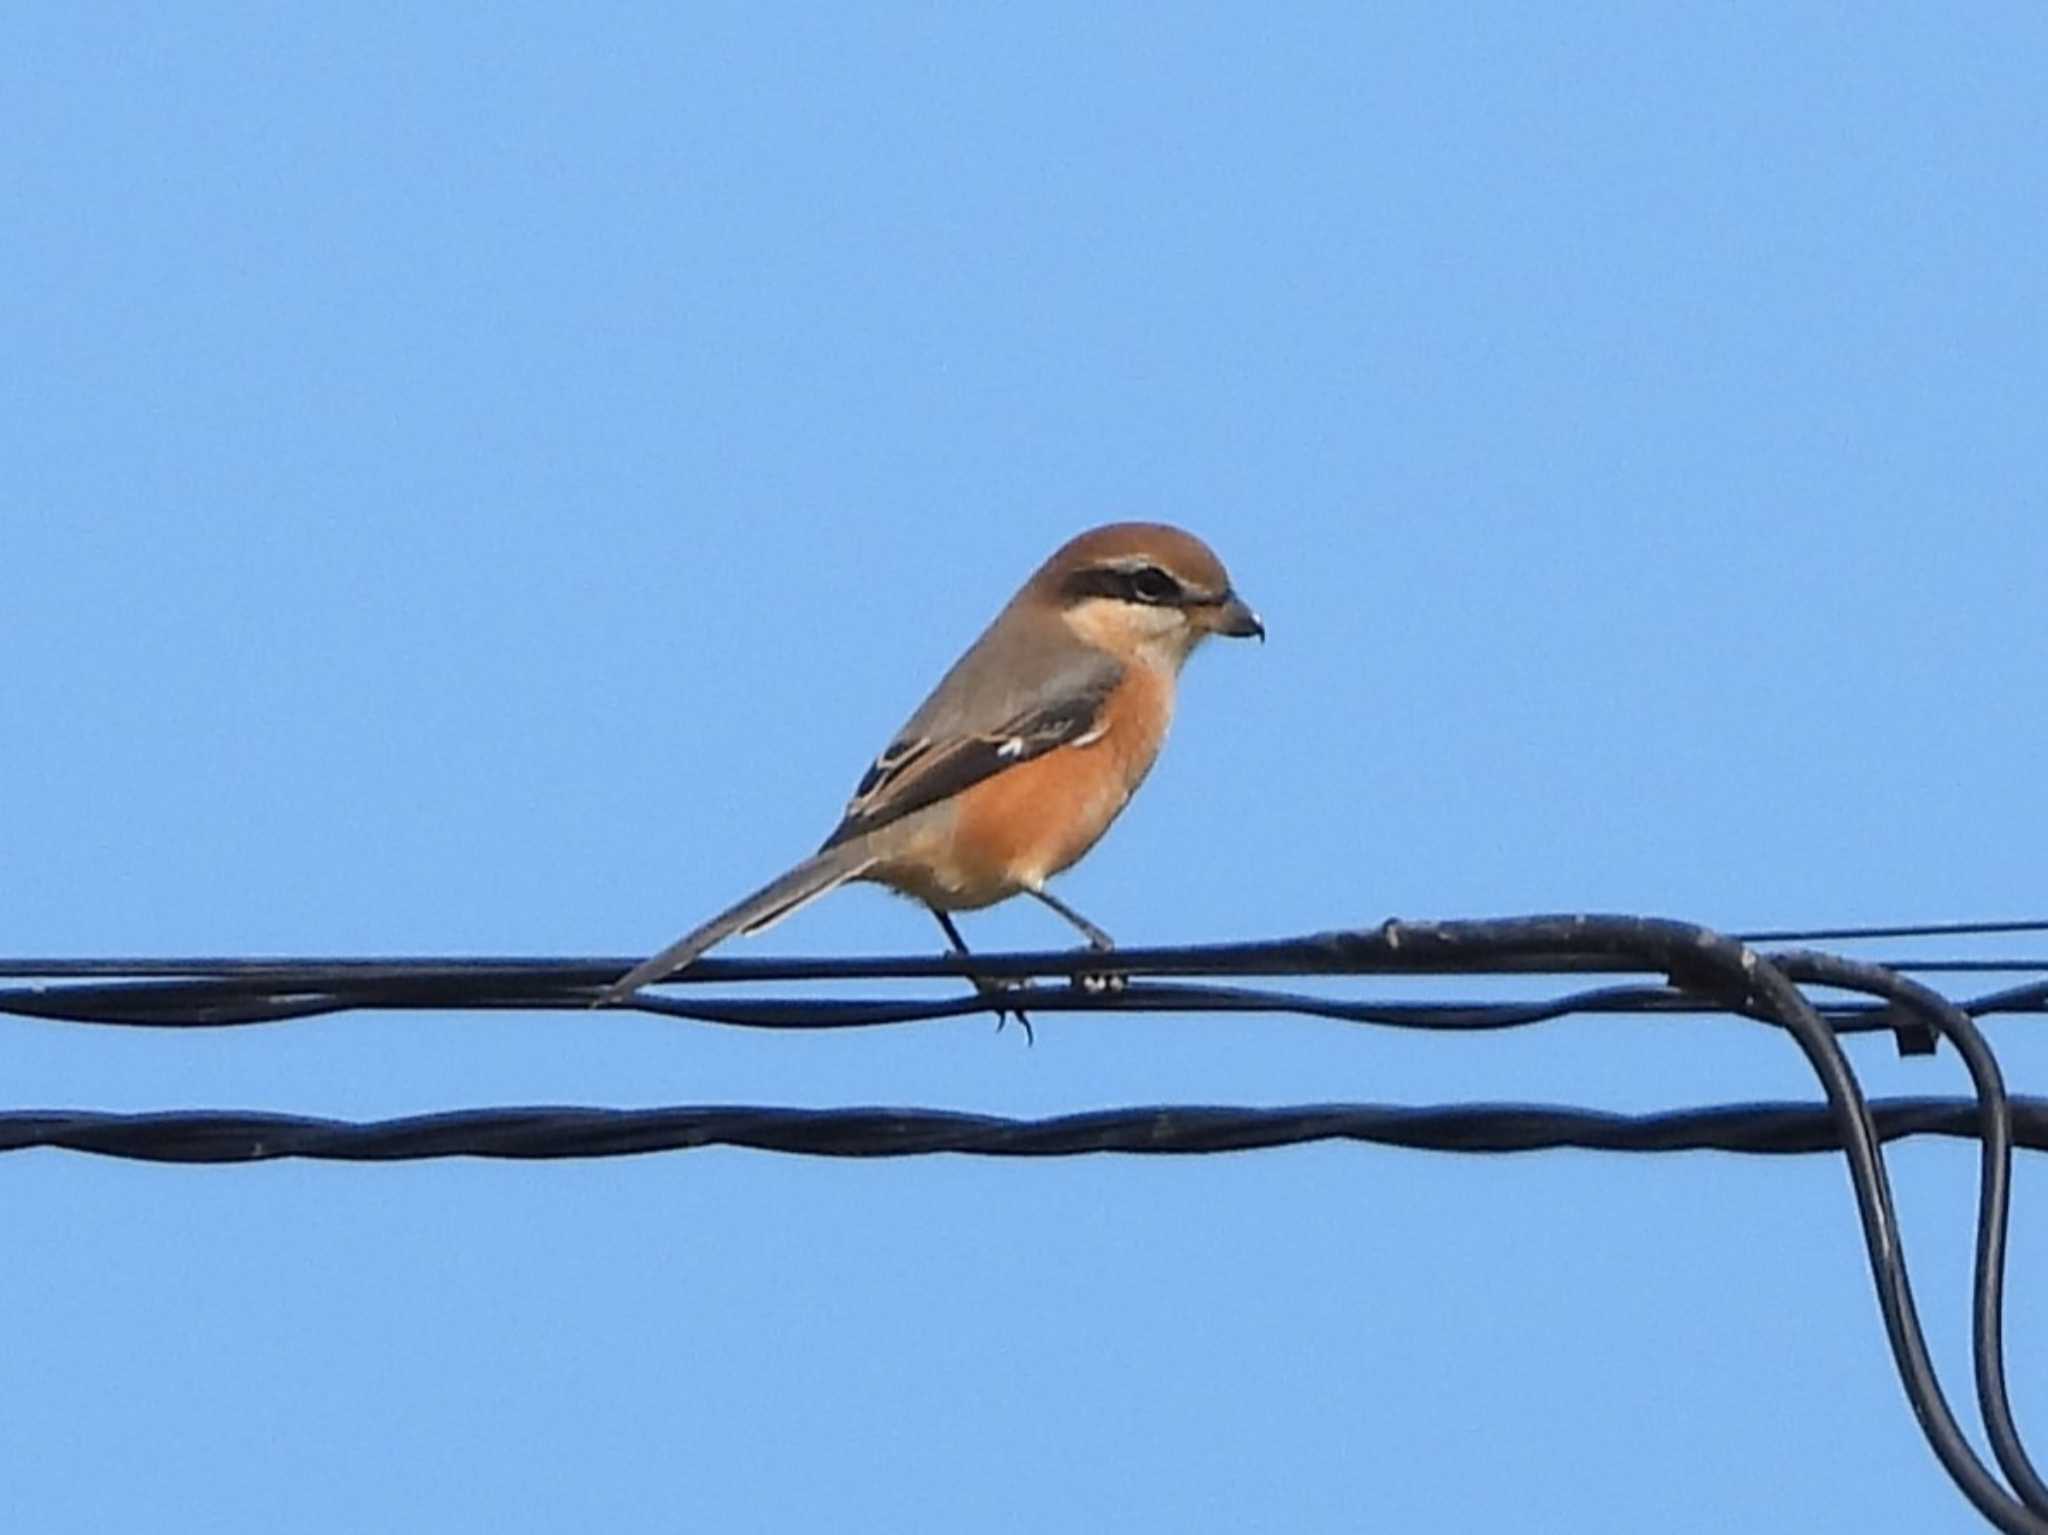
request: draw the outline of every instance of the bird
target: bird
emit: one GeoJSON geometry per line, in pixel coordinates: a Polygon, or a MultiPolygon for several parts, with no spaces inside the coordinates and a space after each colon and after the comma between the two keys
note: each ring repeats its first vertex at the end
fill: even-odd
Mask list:
{"type": "MultiPolygon", "coordinates": [[[[1210,635],[1266,638],[1262,619],[1235,591],[1221,559],[1195,535],[1161,522],[1119,522],[1093,528],[1065,542],[1034,572],[864,771],[837,825],[816,852],[633,968],[600,994],[595,1005],[615,1005],[676,972],[731,936],[758,933],[848,881],[873,881],[928,907],[956,955],[970,954],[951,913],[987,907],[1022,893],[1072,923],[1092,950],[1113,949],[1111,936],[1046,889],[1046,882],[1088,853],[1129,801],[1156,760],[1172,718],[1180,669],[1210,635]]],[[[976,978],[984,994],[1008,990],[976,978]]]]}

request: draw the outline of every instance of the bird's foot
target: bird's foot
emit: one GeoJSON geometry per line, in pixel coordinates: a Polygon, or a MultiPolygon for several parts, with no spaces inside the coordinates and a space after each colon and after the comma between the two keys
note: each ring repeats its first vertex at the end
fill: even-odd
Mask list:
{"type": "Polygon", "coordinates": [[[1073,978],[1073,985],[1086,994],[1093,996],[1113,995],[1122,993],[1128,989],[1129,977],[1120,973],[1078,973],[1073,978]]]}
{"type": "Polygon", "coordinates": [[[1030,1019],[1021,1006],[1014,1005],[1013,1000],[1032,989],[1032,983],[1027,979],[1012,981],[999,981],[978,977],[971,977],[976,988],[985,998],[1007,999],[996,1010],[996,1032],[1001,1033],[1011,1015],[1015,1017],[1024,1032],[1028,1045],[1035,1045],[1035,1034],[1030,1019]]]}
{"type": "MultiPolygon", "coordinates": [[[[1098,996],[1120,994],[1128,988],[1129,976],[1116,972],[1078,972],[1072,978],[1072,985],[1087,995],[1098,996]]],[[[1105,954],[1115,950],[1114,941],[1098,928],[1090,933],[1088,946],[1094,953],[1105,954]]]]}

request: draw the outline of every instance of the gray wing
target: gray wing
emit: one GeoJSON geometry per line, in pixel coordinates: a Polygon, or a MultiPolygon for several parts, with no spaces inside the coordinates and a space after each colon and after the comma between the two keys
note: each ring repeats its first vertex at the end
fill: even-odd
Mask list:
{"type": "Polygon", "coordinates": [[[1069,643],[1007,649],[1048,658],[1035,666],[1021,655],[996,653],[986,635],[960,660],[865,773],[824,850],[959,793],[978,782],[1085,736],[1096,727],[1103,705],[1123,671],[1110,656],[1069,643]]]}

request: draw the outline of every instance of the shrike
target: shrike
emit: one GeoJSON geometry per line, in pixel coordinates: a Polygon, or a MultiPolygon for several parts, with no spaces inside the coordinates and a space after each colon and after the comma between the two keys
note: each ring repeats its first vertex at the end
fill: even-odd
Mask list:
{"type": "Polygon", "coordinates": [[[876,881],[929,907],[957,953],[968,952],[949,913],[982,908],[1021,893],[1032,896],[1071,922],[1095,949],[1113,948],[1109,935],[1044,889],[1047,881],[1079,860],[1105,832],[1150,770],[1168,731],[1180,668],[1209,635],[1265,638],[1261,620],[1233,591],[1225,568],[1203,541],[1161,523],[1118,523],[1092,529],[1063,545],[1034,573],[864,773],[836,829],[813,855],[631,970],[598,999],[610,1005],[681,969],[730,935],[757,932],[849,880],[876,881]]]}

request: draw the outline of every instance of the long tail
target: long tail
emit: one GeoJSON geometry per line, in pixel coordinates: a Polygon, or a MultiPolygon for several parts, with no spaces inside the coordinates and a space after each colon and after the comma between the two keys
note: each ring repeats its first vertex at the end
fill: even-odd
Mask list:
{"type": "Polygon", "coordinates": [[[728,937],[761,931],[812,901],[865,872],[877,861],[865,837],[855,837],[809,858],[682,937],[635,968],[600,995],[596,1006],[613,1005],[625,1001],[638,989],[673,974],[728,937]]]}

